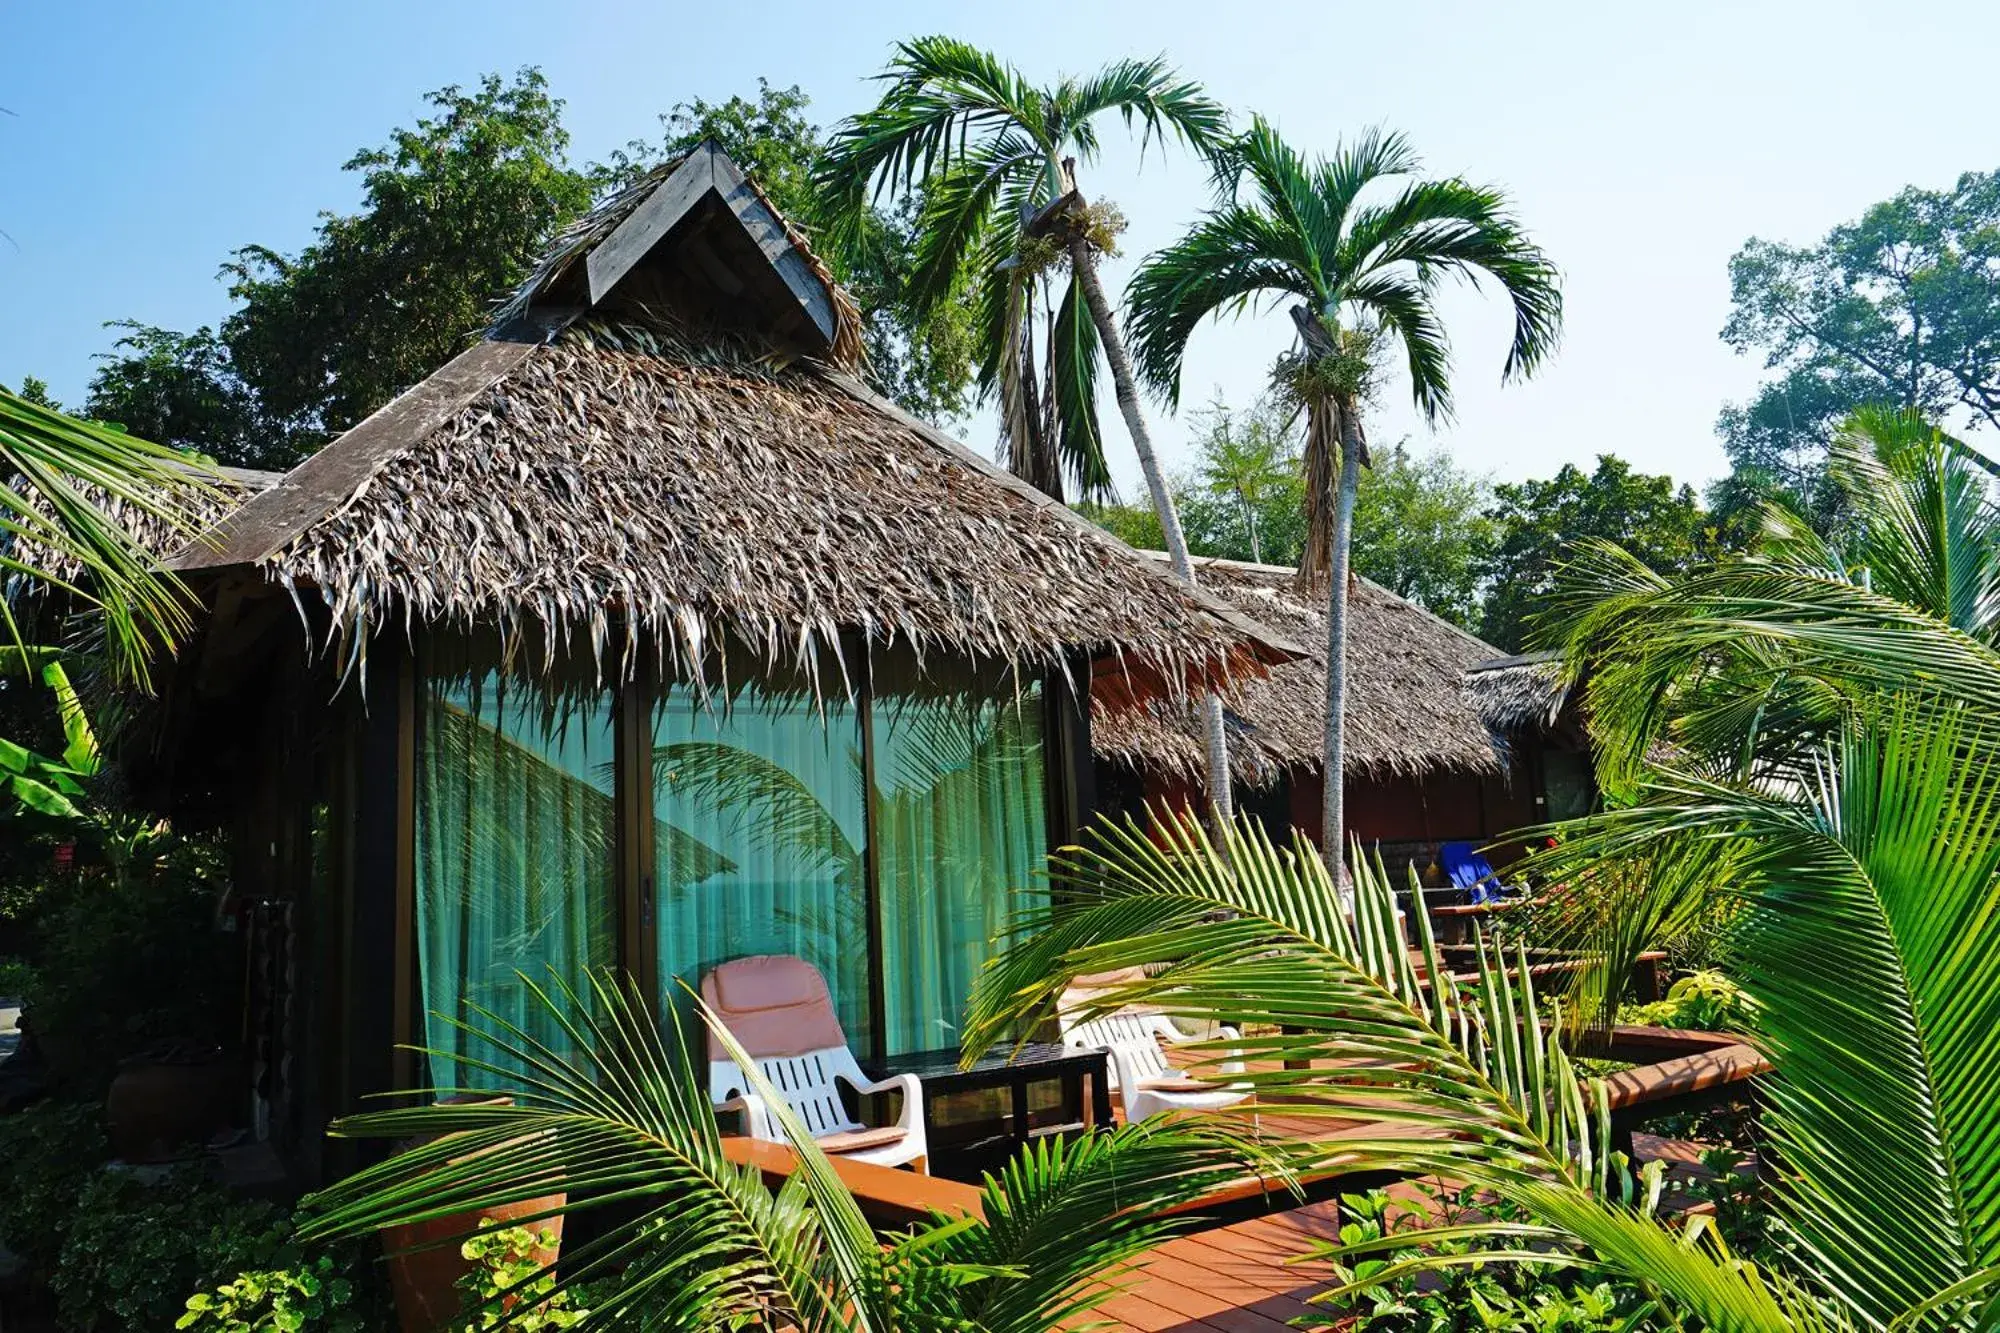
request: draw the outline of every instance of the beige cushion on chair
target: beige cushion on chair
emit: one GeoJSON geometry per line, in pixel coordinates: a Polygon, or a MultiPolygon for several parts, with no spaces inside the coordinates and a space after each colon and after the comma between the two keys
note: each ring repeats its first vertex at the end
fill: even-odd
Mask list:
{"type": "Polygon", "coordinates": [[[898,1143],[906,1137],[906,1131],[896,1126],[843,1131],[815,1138],[814,1142],[823,1151],[834,1154],[863,1151],[898,1143]]]}
{"type": "MultiPolygon", "coordinates": [[[[742,958],[719,965],[702,980],[702,997],[748,1054],[760,1058],[794,1056],[848,1045],[824,978],[811,964],[794,956],[768,955],[742,958]]],[[[729,1058],[711,1031],[708,1046],[711,1061],[729,1058]]]]}
{"type": "Polygon", "coordinates": [[[1188,1078],[1154,1077],[1140,1080],[1138,1086],[1140,1091],[1163,1092],[1207,1092],[1223,1090],[1220,1085],[1203,1082],[1188,1078]]]}

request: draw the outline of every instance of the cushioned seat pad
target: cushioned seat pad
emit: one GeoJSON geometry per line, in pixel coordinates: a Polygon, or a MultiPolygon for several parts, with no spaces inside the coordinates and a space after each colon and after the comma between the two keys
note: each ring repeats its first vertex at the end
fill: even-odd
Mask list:
{"type": "Polygon", "coordinates": [[[905,1130],[895,1127],[882,1127],[838,1132],[813,1140],[825,1152],[836,1154],[862,1151],[891,1145],[900,1142],[907,1136],[905,1130]]]}

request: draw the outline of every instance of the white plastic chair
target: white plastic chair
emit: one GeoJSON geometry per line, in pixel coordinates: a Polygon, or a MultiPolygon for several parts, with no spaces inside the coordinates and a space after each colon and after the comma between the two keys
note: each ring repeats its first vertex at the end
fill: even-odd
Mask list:
{"type": "MultiPolygon", "coordinates": [[[[702,980],[703,998],[806,1127],[822,1150],[844,1158],[884,1166],[909,1165],[918,1172],[929,1173],[921,1082],[912,1074],[900,1074],[878,1081],[868,1079],[858,1065],[839,1024],[825,980],[809,963],[792,956],[747,957],[720,965],[702,980]],[[901,1105],[895,1124],[879,1127],[863,1126],[848,1113],[838,1088],[843,1081],[859,1094],[901,1093],[901,1105]]],[[[773,1143],[786,1143],[784,1132],[738,1066],[711,1034],[709,1040],[711,1099],[717,1110],[742,1111],[748,1136],[773,1143]]]]}
{"type": "MultiPolygon", "coordinates": [[[[1076,1016],[1083,999],[1137,976],[1133,971],[1080,977],[1058,1002],[1058,1019],[1065,1047],[1072,1050],[1107,1050],[1113,1086],[1118,1090],[1128,1125],[1174,1110],[1219,1110],[1244,1101],[1251,1093],[1249,1084],[1212,1082],[1192,1075],[1168,1062],[1163,1049],[1201,1039],[1184,1034],[1166,1015],[1125,1008],[1085,1021],[1076,1016]]],[[[1217,1073],[1224,1076],[1244,1073],[1245,1066],[1238,1058],[1217,1065],[1217,1073]]],[[[1233,1040],[1241,1035],[1235,1028],[1224,1025],[1217,1028],[1219,1037],[1233,1040]]]]}

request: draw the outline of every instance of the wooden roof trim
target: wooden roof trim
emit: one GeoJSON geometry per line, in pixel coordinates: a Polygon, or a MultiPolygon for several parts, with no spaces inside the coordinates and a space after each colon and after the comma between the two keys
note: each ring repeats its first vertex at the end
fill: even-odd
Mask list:
{"type": "Polygon", "coordinates": [[[833,346],[838,319],[824,283],[792,242],[785,226],[736,165],[713,141],[706,141],[690,152],[680,165],[602,241],[592,248],[585,261],[589,303],[596,306],[684,219],[712,193],[731,214],[816,327],[826,347],[833,346]]]}
{"type": "Polygon", "coordinates": [[[168,568],[182,573],[257,563],[275,554],[345,501],[394,456],[422,441],[522,362],[538,340],[482,339],[430,376],[303,461],[276,484],[254,496],[224,518],[210,533],[188,545],[166,562],[168,568]]]}
{"type": "MultiPolygon", "coordinates": [[[[975,472],[1011,490],[1050,515],[1112,548],[1121,559],[1145,555],[1048,495],[867,387],[852,375],[831,366],[817,365],[813,369],[842,391],[895,420],[975,472]]],[[[1260,646],[1259,659],[1270,665],[1310,656],[1309,652],[1199,585],[1191,587],[1181,582],[1165,564],[1142,558],[1137,565],[1191,597],[1208,613],[1260,646]]]]}

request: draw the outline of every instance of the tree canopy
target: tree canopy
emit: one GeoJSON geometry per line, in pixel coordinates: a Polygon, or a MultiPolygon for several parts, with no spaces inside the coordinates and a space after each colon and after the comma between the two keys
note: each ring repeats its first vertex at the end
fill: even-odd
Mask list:
{"type": "Polygon", "coordinates": [[[1358,489],[1354,519],[1353,568],[1359,573],[1469,631],[1478,628],[1482,593],[1498,543],[1499,523],[1487,512],[1493,497],[1489,482],[1460,468],[1444,448],[1417,455],[1404,442],[1377,458],[1358,489]]]}
{"type": "Polygon", "coordinates": [[[1726,406],[1717,424],[1736,474],[1731,487],[1715,496],[1719,508],[1778,492],[1817,515],[1823,527],[1838,499],[1826,479],[1826,453],[1840,424],[1856,409],[1873,404],[1918,411],[1934,418],[2000,426],[2000,173],[1967,172],[1949,190],[1906,189],[1805,247],[1752,238],[1730,261],[1732,311],[1721,337],[1738,352],[1760,355],[1771,375],[1749,401],[1726,406]]]}
{"type": "Polygon", "coordinates": [[[1492,517],[1498,528],[1498,545],[1487,568],[1489,579],[1479,631],[1487,641],[1513,652],[1525,647],[1531,625],[1556,587],[1558,572],[1585,539],[1596,538],[1615,543],[1657,573],[1684,571],[1715,547],[1717,539],[1693,489],[1666,476],[1640,473],[1615,455],[1603,454],[1591,474],[1567,464],[1551,479],[1496,485],[1492,517]]]}

